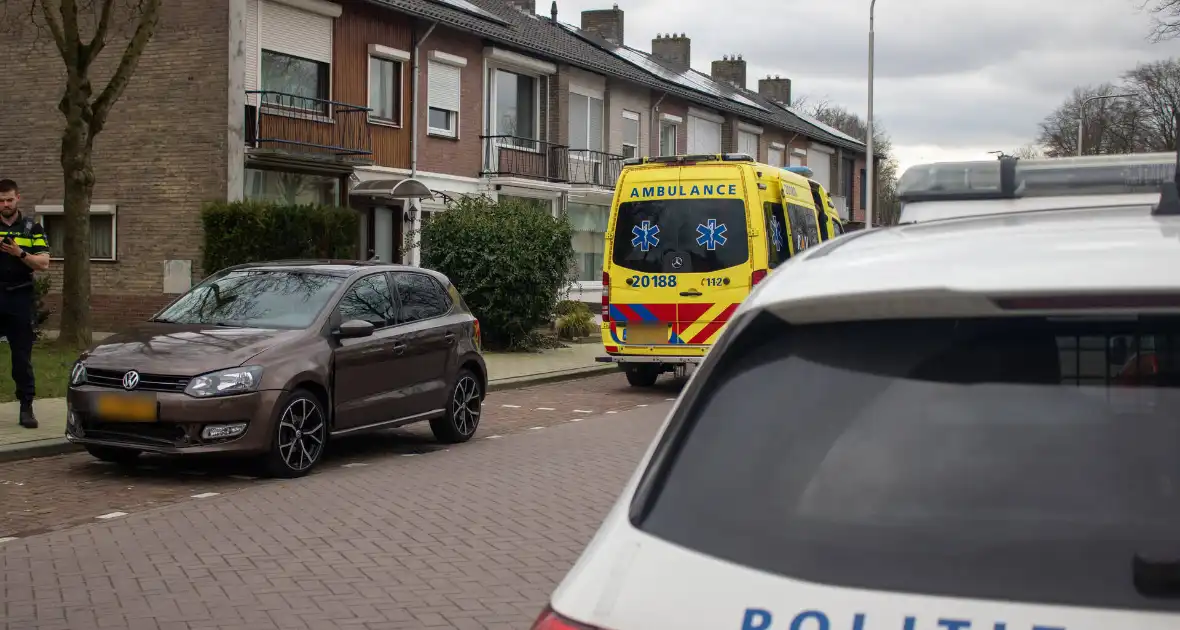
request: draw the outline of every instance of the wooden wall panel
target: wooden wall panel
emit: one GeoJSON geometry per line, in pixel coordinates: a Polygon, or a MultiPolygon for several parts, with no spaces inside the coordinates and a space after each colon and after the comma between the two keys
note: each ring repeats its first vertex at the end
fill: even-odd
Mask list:
{"type": "MultiPolygon", "coordinates": [[[[333,100],[360,105],[368,105],[368,48],[371,43],[407,51],[412,50],[413,22],[410,16],[357,1],[344,2],[344,13],[336,21],[334,37],[333,100]]],[[[411,147],[409,125],[411,104],[410,97],[412,71],[409,62],[402,63],[402,127],[392,127],[385,125],[371,124],[373,158],[378,166],[409,168],[411,147]]]]}

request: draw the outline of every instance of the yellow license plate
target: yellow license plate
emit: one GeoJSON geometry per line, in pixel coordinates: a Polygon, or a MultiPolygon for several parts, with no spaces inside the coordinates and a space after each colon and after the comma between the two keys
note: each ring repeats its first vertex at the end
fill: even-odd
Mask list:
{"type": "Polygon", "coordinates": [[[666,324],[650,325],[652,324],[628,325],[626,328],[626,344],[647,345],[664,345],[668,343],[668,328],[666,324]]]}
{"type": "Polygon", "coordinates": [[[112,422],[155,422],[158,418],[157,401],[154,396],[131,394],[106,394],[98,398],[95,413],[104,420],[112,422]]]}

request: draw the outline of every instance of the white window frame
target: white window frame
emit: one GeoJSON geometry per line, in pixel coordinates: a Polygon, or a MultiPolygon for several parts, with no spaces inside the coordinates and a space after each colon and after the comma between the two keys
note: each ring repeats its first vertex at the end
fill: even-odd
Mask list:
{"type": "Polygon", "coordinates": [[[678,150],[676,144],[678,141],[679,129],[685,120],[681,117],[670,114],[661,114],[659,132],[657,140],[660,155],[676,155],[678,150]],[[665,123],[674,129],[673,141],[672,153],[664,153],[663,140],[663,130],[665,123]]]}
{"type": "Polygon", "coordinates": [[[536,82],[534,110],[535,114],[533,133],[538,140],[517,142],[498,140],[496,145],[523,151],[542,152],[540,136],[543,126],[541,111],[542,99],[548,96],[542,94],[542,78],[548,78],[556,74],[557,68],[555,64],[510,51],[494,47],[486,47],[484,51],[485,55],[485,100],[487,115],[485,122],[487,135],[497,136],[496,123],[498,116],[496,109],[498,83],[496,79],[496,72],[503,71],[531,78],[536,82]],[[528,142],[536,142],[534,146],[529,146],[528,142]]]}
{"type": "Polygon", "coordinates": [[[625,154],[625,150],[628,146],[634,149],[634,157],[638,157],[642,155],[640,148],[642,135],[642,121],[641,114],[639,113],[623,109],[621,115],[622,119],[635,121],[636,125],[636,134],[633,142],[629,142],[629,140],[622,132],[623,127],[620,128],[621,142],[621,152],[625,154]]]}
{"type": "Polygon", "coordinates": [[[601,119],[604,124],[600,130],[601,136],[599,140],[600,149],[596,150],[585,147],[578,149],[574,149],[571,145],[571,150],[599,151],[605,153],[607,148],[606,135],[606,108],[605,95],[603,92],[577,85],[571,85],[569,89],[571,98],[576,95],[587,99],[586,138],[589,145],[591,112],[589,108],[592,104],[592,100],[597,100],[601,115],[601,119]]]}
{"type": "Polygon", "coordinates": [[[395,128],[400,128],[404,127],[405,107],[404,83],[406,65],[411,59],[411,54],[407,51],[388,47],[376,44],[368,44],[368,69],[366,77],[367,105],[372,111],[373,105],[371,100],[372,90],[370,83],[372,75],[372,65],[375,58],[396,63],[397,70],[394,79],[398,87],[398,101],[397,105],[398,113],[398,118],[396,122],[375,116],[371,110],[368,115],[368,123],[395,128]]]}
{"type": "MultiPolygon", "coordinates": [[[[117,245],[118,241],[117,230],[117,204],[100,204],[92,203],[90,207],[90,215],[111,216],[111,257],[107,258],[95,257],[90,257],[90,261],[109,262],[118,262],[118,256],[117,245]]],[[[41,217],[46,215],[57,216],[65,216],[64,205],[52,204],[34,206],[34,218],[41,223],[41,217]]],[[[51,257],[51,260],[62,261],[63,257],[51,257]]],[[[47,240],[52,235],[47,234],[47,240]]],[[[65,235],[58,235],[59,239],[65,235]]]]}
{"type": "Polygon", "coordinates": [[[460,114],[462,106],[462,70],[468,65],[468,60],[460,56],[435,50],[429,52],[428,59],[427,100],[427,135],[455,139],[460,138],[460,114]],[[431,108],[429,94],[429,66],[434,63],[456,67],[460,73],[459,84],[456,88],[460,91],[456,96],[456,102],[460,109],[454,110],[449,110],[442,108],[431,108]],[[431,109],[450,112],[453,125],[453,129],[445,129],[430,126],[429,122],[430,118],[429,113],[431,109]]]}

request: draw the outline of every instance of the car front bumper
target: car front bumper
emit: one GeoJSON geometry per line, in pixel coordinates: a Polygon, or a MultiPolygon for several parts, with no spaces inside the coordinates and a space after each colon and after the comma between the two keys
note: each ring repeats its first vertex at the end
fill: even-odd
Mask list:
{"type": "Polygon", "coordinates": [[[175,392],[136,392],[155,397],[157,413],[153,421],[141,421],[120,417],[99,415],[98,410],[105,397],[126,395],[118,389],[90,386],[70,387],[67,397],[67,440],[76,444],[136,449],[146,452],[175,455],[225,455],[254,454],[267,451],[271,446],[279,411],[277,407],[284,393],[277,389],[222,397],[198,398],[175,392]],[[205,430],[214,426],[241,429],[236,434],[210,437],[205,430]]]}

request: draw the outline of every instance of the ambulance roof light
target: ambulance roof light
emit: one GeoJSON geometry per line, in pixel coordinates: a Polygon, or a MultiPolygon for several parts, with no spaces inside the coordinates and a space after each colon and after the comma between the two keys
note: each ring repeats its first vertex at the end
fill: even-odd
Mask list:
{"type": "Polygon", "coordinates": [[[788,167],[783,167],[783,170],[801,175],[809,179],[813,178],[814,174],[813,170],[806,166],[790,166],[788,167]]]}
{"type": "Polygon", "coordinates": [[[919,165],[906,170],[898,181],[898,198],[903,202],[996,199],[1159,192],[1166,181],[1174,181],[1177,167],[1176,153],[1142,153],[1136,154],[1033,159],[1024,159],[1003,155],[999,159],[964,162],[947,162],[919,165]]]}
{"type": "Polygon", "coordinates": [[[622,162],[623,166],[645,164],[677,164],[713,161],[754,161],[753,157],[748,154],[740,153],[730,153],[726,154],[690,154],[627,158],[622,162]]]}
{"type": "Polygon", "coordinates": [[[749,154],[744,153],[729,153],[722,155],[722,161],[748,161],[752,162],[756,160],[749,154]]]}

